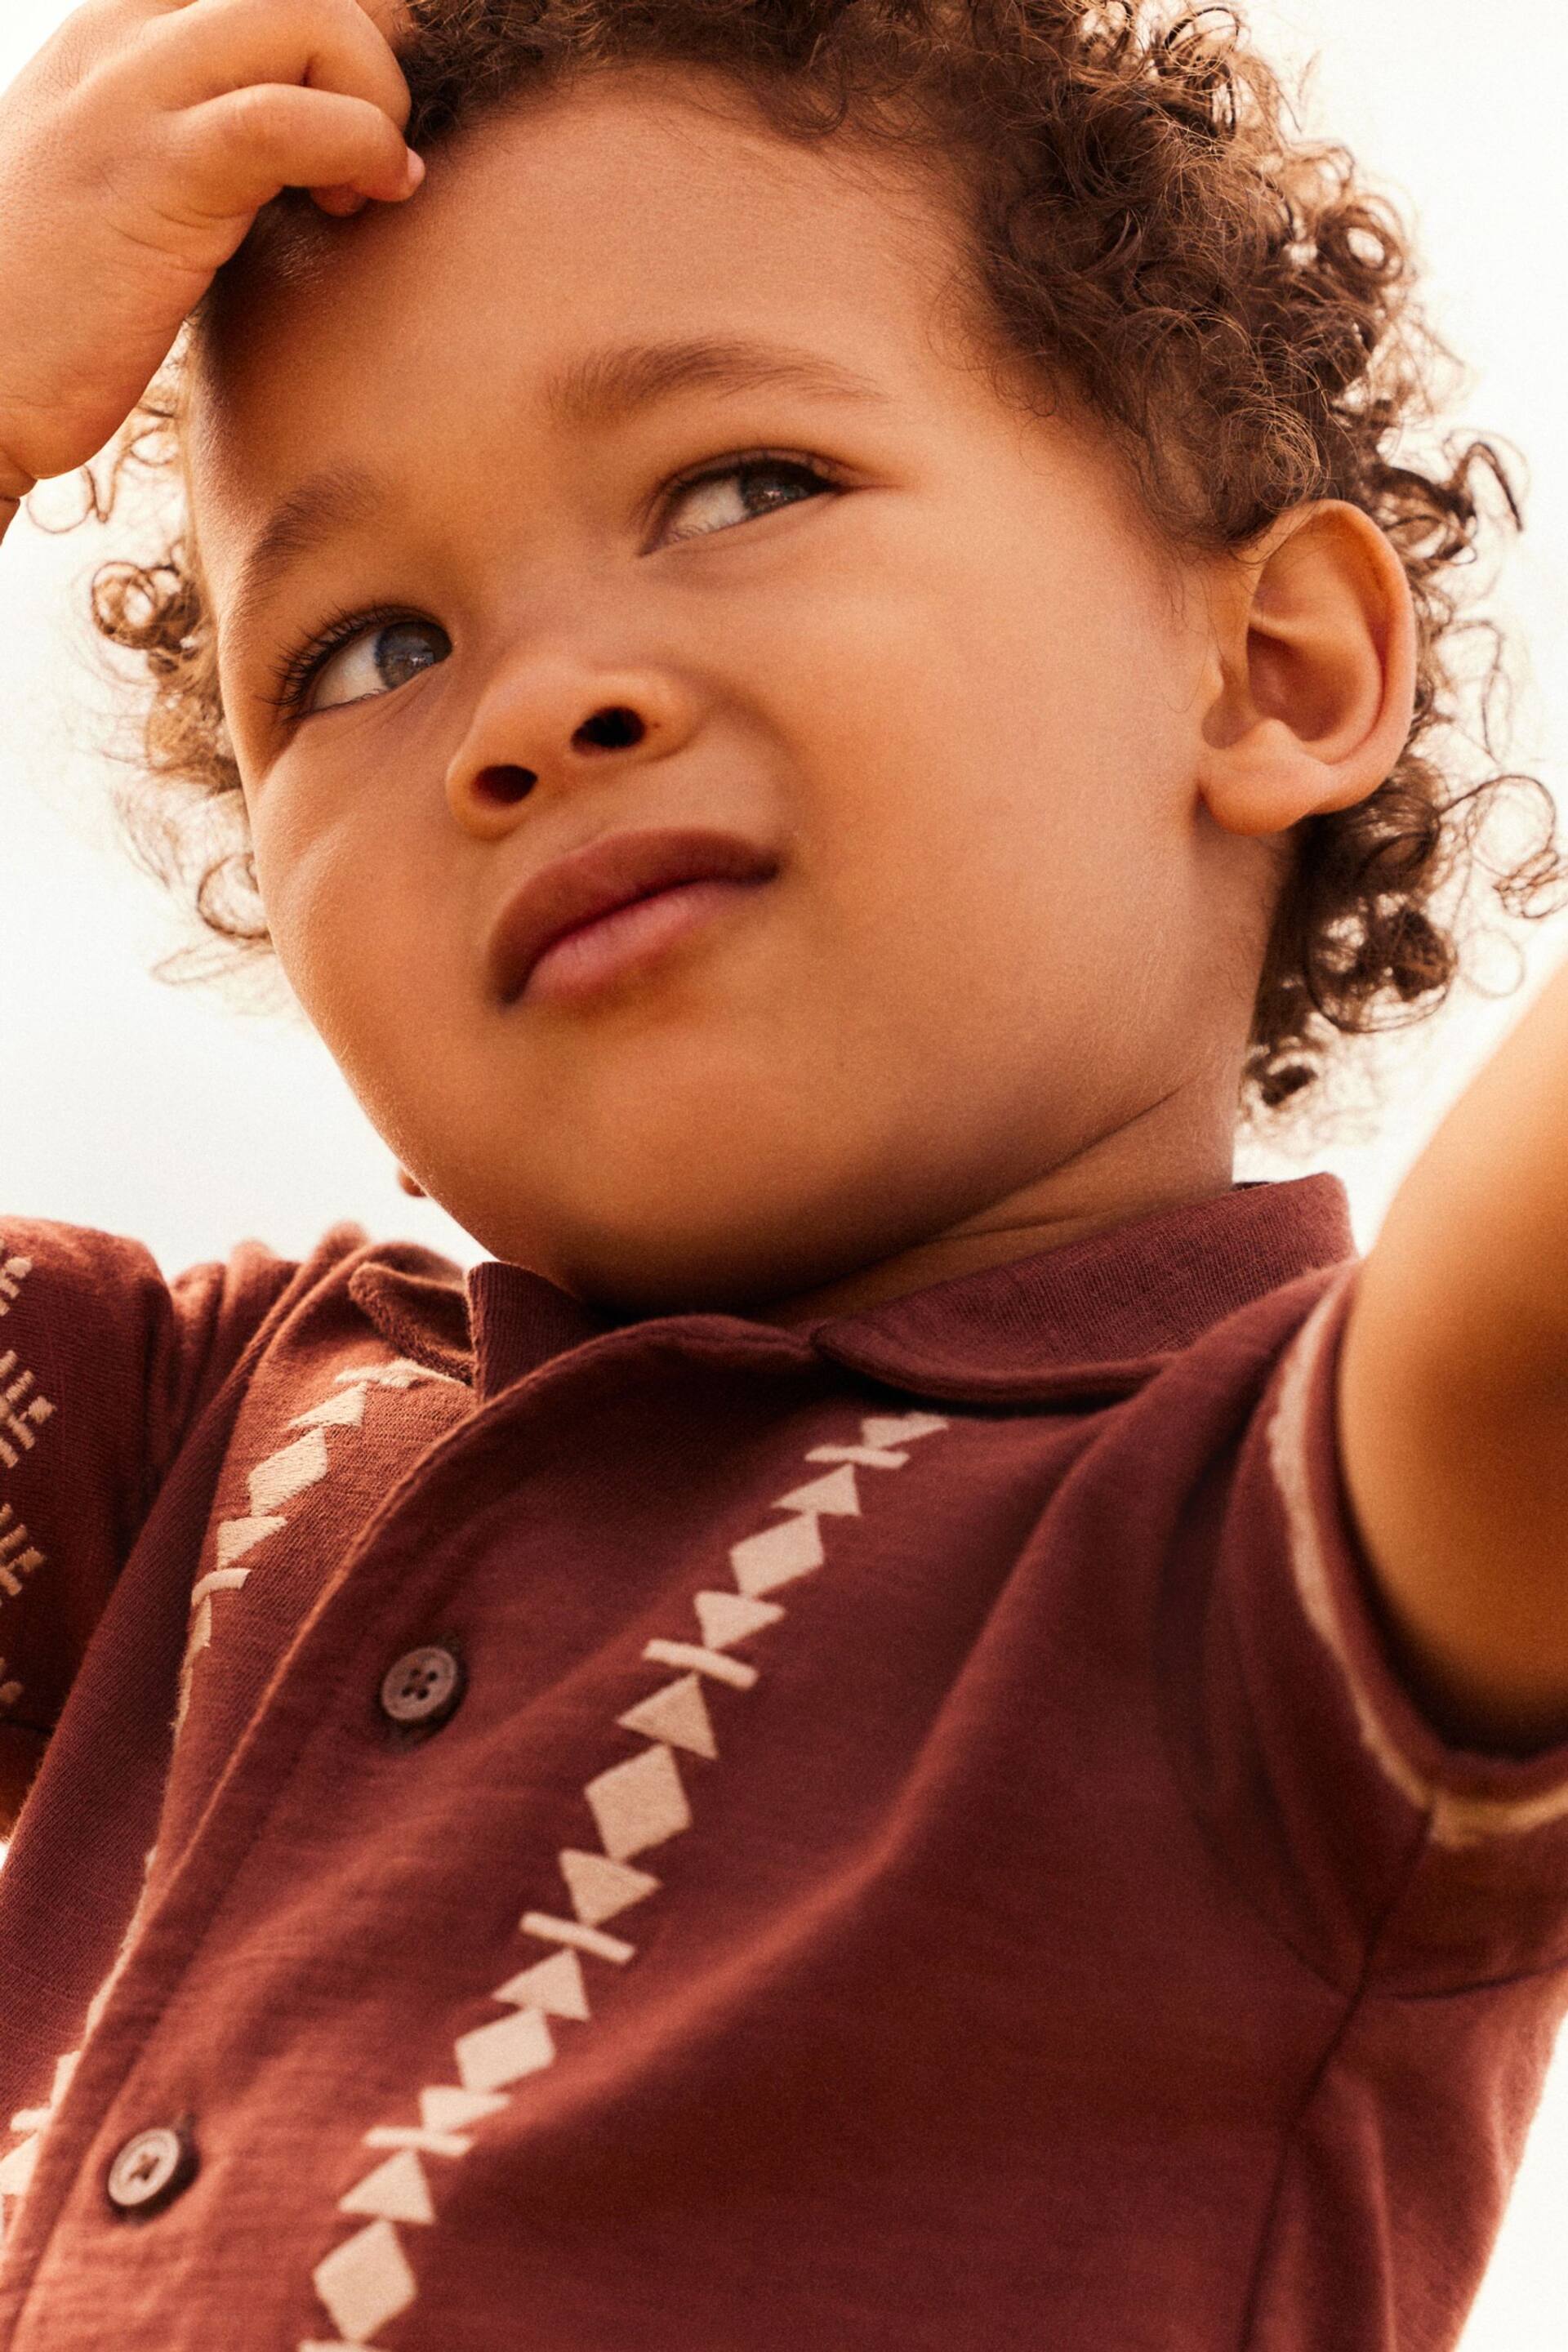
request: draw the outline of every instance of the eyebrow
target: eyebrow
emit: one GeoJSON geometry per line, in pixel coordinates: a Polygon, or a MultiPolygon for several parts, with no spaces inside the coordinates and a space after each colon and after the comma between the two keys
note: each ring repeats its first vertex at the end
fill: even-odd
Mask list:
{"type": "MultiPolygon", "coordinates": [[[[869,379],[818,353],[747,338],[695,338],[616,345],[585,354],[554,370],[542,389],[544,413],[559,429],[581,432],[605,428],[689,391],[737,392],[778,388],[817,399],[886,404],[889,395],[869,379]]],[[[344,528],[369,523],[391,495],[387,481],[362,463],[344,463],[309,476],[274,510],[251,544],[241,563],[227,615],[230,632],[239,638],[288,572],[344,528]]]]}
{"type": "Polygon", "coordinates": [[[386,495],[380,478],[361,464],[345,464],[310,474],[276,508],[243,558],[226,616],[228,632],[242,643],[255,616],[289,570],[342,528],[369,521],[386,495]]]}
{"type": "Polygon", "coordinates": [[[884,402],[888,395],[868,379],[819,354],[749,339],[700,338],[616,346],[589,353],[556,371],[545,385],[544,404],[554,424],[573,431],[604,426],[689,390],[738,391],[781,388],[820,398],[884,402]]]}

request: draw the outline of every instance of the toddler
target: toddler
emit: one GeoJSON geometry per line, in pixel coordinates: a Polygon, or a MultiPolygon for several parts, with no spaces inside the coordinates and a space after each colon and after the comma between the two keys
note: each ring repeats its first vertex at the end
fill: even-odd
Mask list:
{"type": "MultiPolygon", "coordinates": [[[[1349,1035],[1439,1002],[1459,962],[1436,900],[1502,780],[1458,791],[1458,573],[1508,472],[1485,442],[1411,455],[1435,365],[1400,222],[1344,152],[1292,133],[1284,88],[1226,12],[1103,0],[89,0],[0,103],[0,487],[7,504],[113,446],[179,489],[177,535],[98,581],[100,626],[147,665],[149,826],[217,932],[280,967],[401,1168],[489,1254],[474,1270],[340,1223],[299,1264],[250,1242],[169,1282],[133,1239],[18,1218],[0,1226],[0,1759],[16,1832],[0,1882],[5,2352],[1444,2352],[1486,2265],[1563,2004],[1568,1938],[1568,1609],[1560,1526],[1568,1371],[1568,983],[1553,983],[1441,1129],[1362,1261],[1338,1177],[1237,1184],[1237,1129],[1314,1097],[1349,1035]]],[[[1563,878],[1552,835],[1504,893],[1563,878]]]]}

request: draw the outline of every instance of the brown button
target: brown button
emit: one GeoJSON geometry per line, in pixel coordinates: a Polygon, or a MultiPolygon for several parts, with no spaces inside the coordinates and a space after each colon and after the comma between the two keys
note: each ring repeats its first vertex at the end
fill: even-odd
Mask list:
{"type": "Polygon", "coordinates": [[[176,2198],[195,2176],[199,2160],[195,2140],[185,2123],[147,2127],[125,2141],[111,2163],[105,2182],[110,2203],[123,2215],[145,2216],[162,2209],[176,2198]]]}
{"type": "Polygon", "coordinates": [[[398,1658],[384,1675],[379,1693],[381,1709],[390,1721],[400,1727],[436,1727],[448,1718],[461,1700],[465,1685],[464,1669],[455,1651],[442,1643],[432,1643],[409,1651],[398,1658]]]}

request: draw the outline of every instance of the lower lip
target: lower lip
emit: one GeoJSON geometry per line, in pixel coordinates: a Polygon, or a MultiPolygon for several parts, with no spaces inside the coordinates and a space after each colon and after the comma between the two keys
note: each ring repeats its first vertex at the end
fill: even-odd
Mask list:
{"type": "Polygon", "coordinates": [[[533,967],[521,995],[531,1001],[568,1001],[583,998],[686,935],[707,919],[757,887],[757,883],[712,878],[673,887],[623,907],[561,936],[533,967]]]}

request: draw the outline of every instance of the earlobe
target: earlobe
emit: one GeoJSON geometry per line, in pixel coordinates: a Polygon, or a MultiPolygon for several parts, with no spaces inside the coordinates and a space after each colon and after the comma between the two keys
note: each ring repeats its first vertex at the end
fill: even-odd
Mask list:
{"type": "Polygon", "coordinates": [[[1408,740],[1415,708],[1416,623],[1408,581],[1393,545],[1371,518],[1347,502],[1331,499],[1295,509],[1279,521],[1239,565],[1232,561],[1213,605],[1216,686],[1205,713],[1197,782],[1211,814],[1226,831],[1254,836],[1281,834],[1309,815],[1353,806],[1372,794],[1394,770],[1408,740]]]}

